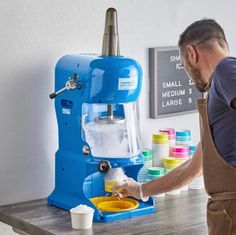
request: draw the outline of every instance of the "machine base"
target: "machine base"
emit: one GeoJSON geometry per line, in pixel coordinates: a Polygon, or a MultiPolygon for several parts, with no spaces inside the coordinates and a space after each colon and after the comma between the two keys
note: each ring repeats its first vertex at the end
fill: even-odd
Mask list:
{"type": "Polygon", "coordinates": [[[123,212],[110,213],[106,212],[102,212],[102,215],[99,217],[94,216],[94,222],[100,222],[98,223],[106,222],[110,222],[118,220],[130,218],[147,214],[155,213],[157,209],[155,205],[150,205],[143,202],[139,202],[140,204],[138,208],[134,210],[123,212]]]}
{"type": "Polygon", "coordinates": [[[63,209],[68,211],[79,204],[85,204],[95,209],[93,221],[101,223],[106,222],[110,222],[118,220],[130,218],[147,214],[155,213],[157,209],[157,208],[152,198],[151,198],[146,202],[140,201],[139,199],[139,207],[136,209],[130,211],[120,212],[110,213],[112,212],[102,212],[96,208],[94,204],[89,200],[84,198],[84,200],[82,200],[77,198],[67,197],[69,196],[62,197],[62,194],[57,200],[54,194],[48,197],[48,205],[55,206],[63,209]]]}

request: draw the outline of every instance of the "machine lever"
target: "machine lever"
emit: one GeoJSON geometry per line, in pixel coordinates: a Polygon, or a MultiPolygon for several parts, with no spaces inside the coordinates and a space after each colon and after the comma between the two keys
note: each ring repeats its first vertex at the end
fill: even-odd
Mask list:
{"type": "Polygon", "coordinates": [[[53,99],[58,95],[65,91],[66,90],[72,90],[76,88],[76,81],[78,78],[78,74],[75,73],[73,76],[73,78],[68,80],[63,88],[49,95],[50,98],[53,99]]]}
{"type": "Polygon", "coordinates": [[[52,99],[53,99],[58,95],[55,93],[53,93],[48,96],[52,99]]]}
{"type": "Polygon", "coordinates": [[[61,89],[60,90],[49,95],[50,98],[52,99],[56,97],[58,95],[63,92],[68,88],[65,87],[61,89]]]}

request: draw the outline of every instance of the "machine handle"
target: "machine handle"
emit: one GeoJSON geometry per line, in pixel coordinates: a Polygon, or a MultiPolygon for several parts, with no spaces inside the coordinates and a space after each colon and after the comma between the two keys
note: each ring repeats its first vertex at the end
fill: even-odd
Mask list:
{"type": "Polygon", "coordinates": [[[58,95],[56,93],[52,93],[48,96],[52,99],[53,99],[58,95]]]}
{"type": "MultiPolygon", "coordinates": [[[[56,92],[53,93],[48,96],[52,99],[56,97],[58,95],[66,90],[67,90],[67,89],[66,85],[65,87],[56,92]]],[[[69,90],[70,89],[68,89],[68,90],[69,90]]]]}
{"type": "MultiPolygon", "coordinates": [[[[50,98],[53,99],[58,95],[65,91],[66,90],[71,90],[75,89],[77,85],[76,81],[78,78],[78,74],[74,73],[76,74],[74,74],[72,79],[68,78],[70,79],[66,82],[65,87],[64,87],[61,89],[49,95],[50,98]]],[[[79,87],[80,89],[81,87],[81,83],[79,87]]]]}

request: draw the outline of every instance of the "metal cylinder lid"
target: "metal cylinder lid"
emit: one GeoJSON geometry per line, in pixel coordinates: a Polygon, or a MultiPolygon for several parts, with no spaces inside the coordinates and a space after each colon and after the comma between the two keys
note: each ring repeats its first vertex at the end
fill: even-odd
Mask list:
{"type": "Polygon", "coordinates": [[[118,27],[117,12],[115,8],[108,8],[106,12],[105,28],[104,33],[103,40],[102,55],[105,56],[119,56],[120,54],[119,42],[118,27]]]}

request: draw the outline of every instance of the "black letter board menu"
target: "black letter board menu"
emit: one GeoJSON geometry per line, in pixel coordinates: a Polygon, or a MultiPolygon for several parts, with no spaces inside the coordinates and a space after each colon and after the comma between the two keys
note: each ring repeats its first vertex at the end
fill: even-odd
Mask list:
{"type": "Polygon", "coordinates": [[[150,118],[154,119],[162,117],[171,116],[193,112],[195,112],[197,108],[196,103],[197,99],[201,99],[202,95],[195,87],[191,79],[189,79],[181,64],[178,47],[158,47],[156,48],[149,48],[149,65],[150,87],[150,118]]]}

